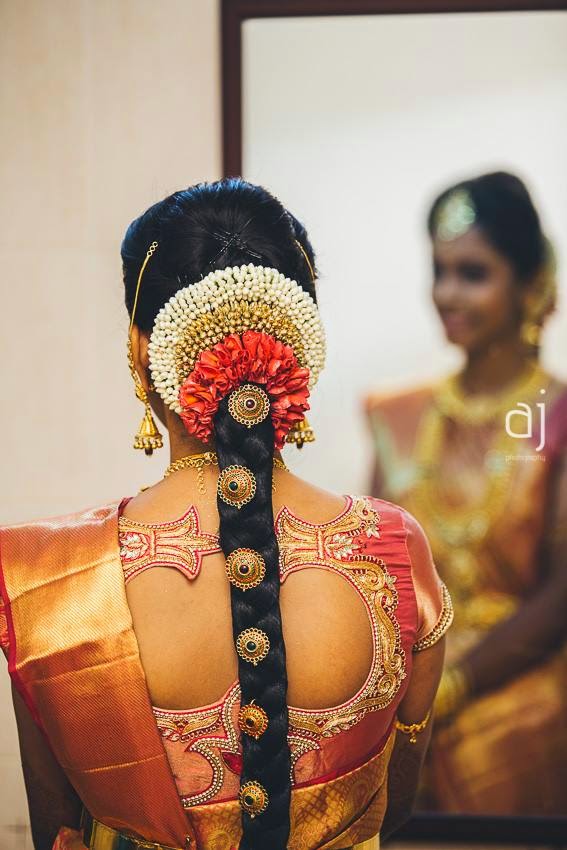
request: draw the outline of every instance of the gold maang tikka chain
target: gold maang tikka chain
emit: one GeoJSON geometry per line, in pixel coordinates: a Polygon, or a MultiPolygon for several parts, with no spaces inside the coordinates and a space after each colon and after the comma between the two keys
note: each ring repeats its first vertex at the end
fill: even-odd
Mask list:
{"type": "MultiPolygon", "coordinates": [[[[205,467],[212,465],[218,465],[218,456],[215,452],[207,451],[207,452],[185,456],[170,463],[164,473],[164,478],[176,471],[187,468],[194,468],[197,472],[197,489],[200,494],[205,495],[206,493],[205,475],[204,471],[205,467]]],[[[290,471],[284,461],[274,456],[273,461],[274,468],[278,468],[286,471],[290,471]]],[[[275,486],[272,482],[272,489],[275,490],[275,486]]]]}
{"type": "Polygon", "coordinates": [[[159,246],[155,240],[149,247],[139,273],[129,327],[127,348],[129,366],[135,385],[135,391],[137,398],[145,405],[145,413],[133,443],[134,449],[143,449],[147,455],[151,455],[154,450],[163,446],[163,438],[156,425],[149,402],[148,396],[135,367],[133,355],[132,340],[132,332],[142,276],[149,260],[159,246]]]}

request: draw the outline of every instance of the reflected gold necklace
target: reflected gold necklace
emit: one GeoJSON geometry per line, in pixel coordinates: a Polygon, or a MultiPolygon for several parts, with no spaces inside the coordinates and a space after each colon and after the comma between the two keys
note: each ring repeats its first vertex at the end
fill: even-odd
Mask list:
{"type": "MultiPolygon", "coordinates": [[[[198,490],[202,495],[206,494],[205,475],[204,471],[205,467],[212,465],[218,465],[218,457],[216,452],[208,451],[207,452],[189,455],[176,460],[169,464],[164,473],[164,478],[176,471],[187,468],[194,468],[197,472],[197,484],[198,490]]],[[[284,461],[274,456],[273,461],[274,468],[283,469],[281,470],[289,471],[284,461]]],[[[273,483],[271,488],[274,489],[273,483]]]]}

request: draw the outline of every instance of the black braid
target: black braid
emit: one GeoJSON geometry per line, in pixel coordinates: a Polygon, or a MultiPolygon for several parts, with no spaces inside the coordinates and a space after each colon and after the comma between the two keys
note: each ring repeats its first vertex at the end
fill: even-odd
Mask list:
{"type": "MultiPolygon", "coordinates": [[[[274,532],[271,488],[274,434],[270,417],[249,430],[231,418],[225,397],[215,418],[215,440],[221,469],[234,464],[248,467],[256,477],[256,497],[239,511],[219,500],[221,546],[226,556],[237,548],[250,548],[263,555],[266,565],[266,576],[259,587],[243,591],[231,586],[231,605],[235,640],[244,628],[259,628],[268,635],[271,648],[268,656],[255,667],[239,659],[239,673],[243,706],[252,700],[267,712],[270,725],[259,740],[243,735],[244,762],[241,783],[256,779],[270,795],[267,810],[253,819],[243,812],[243,836],[239,850],[285,850],[289,833],[289,807],[291,796],[290,754],[288,745],[287,680],[279,601],[278,545],[274,532]]],[[[141,330],[150,332],[159,309],[180,287],[197,281],[213,269],[253,262],[276,269],[298,282],[316,301],[316,294],[309,267],[296,241],[300,242],[314,268],[315,258],[305,228],[272,194],[239,178],[227,178],[217,182],[201,184],[179,191],[154,205],[128,227],[122,246],[126,306],[131,316],[141,266],[151,241],[157,241],[160,247],[145,270],[134,321],[141,330]]]]}
{"type": "Polygon", "coordinates": [[[237,548],[247,547],[259,552],[265,560],[266,572],[264,580],[256,587],[244,591],[231,584],[231,601],[234,639],[245,629],[255,627],[266,633],[270,641],[270,650],[266,658],[255,666],[239,657],[239,672],[242,706],[254,701],[268,714],[268,728],[258,740],[242,734],[243,758],[241,785],[254,779],[267,790],[269,801],[266,811],[252,818],[244,811],[242,817],[243,835],[239,850],[285,850],[289,833],[290,778],[291,762],[287,737],[288,725],[286,660],[279,603],[279,550],[274,528],[272,489],[274,430],[270,416],[250,429],[234,420],[228,410],[228,396],[221,401],[215,420],[215,438],[220,470],[234,463],[246,467],[255,475],[257,489],[253,500],[239,509],[217,499],[220,518],[220,545],[226,557],[237,548]]]}

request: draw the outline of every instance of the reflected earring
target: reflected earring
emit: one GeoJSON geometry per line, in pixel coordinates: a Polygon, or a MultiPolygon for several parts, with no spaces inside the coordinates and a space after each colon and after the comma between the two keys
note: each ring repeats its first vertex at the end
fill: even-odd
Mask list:
{"type": "Polygon", "coordinates": [[[520,335],[523,342],[528,346],[535,349],[539,348],[540,344],[541,331],[542,331],[541,325],[534,321],[527,320],[522,323],[520,330],[520,335]]]}
{"type": "Polygon", "coordinates": [[[301,449],[305,443],[315,442],[315,434],[307,419],[305,418],[294,425],[286,436],[285,441],[287,443],[295,443],[298,449],[301,449]]]}
{"type": "Polygon", "coordinates": [[[147,456],[152,454],[154,450],[163,447],[163,438],[156,425],[150,405],[147,393],[134,366],[131,337],[128,337],[128,360],[133,380],[134,380],[136,397],[145,405],[145,412],[138,431],[135,436],[133,445],[134,449],[144,450],[147,456]]]}
{"type": "Polygon", "coordinates": [[[546,259],[531,285],[531,290],[526,299],[524,306],[522,320],[520,327],[520,338],[527,347],[537,352],[540,346],[543,327],[546,317],[554,310],[557,294],[556,271],[556,264],[553,246],[546,239],[546,259]]]}

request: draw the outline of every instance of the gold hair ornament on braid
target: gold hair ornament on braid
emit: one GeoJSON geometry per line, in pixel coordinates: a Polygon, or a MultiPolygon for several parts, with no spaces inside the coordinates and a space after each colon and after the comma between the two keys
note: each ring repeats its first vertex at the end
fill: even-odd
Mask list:
{"type": "MultiPolygon", "coordinates": [[[[151,455],[154,450],[163,446],[163,438],[156,425],[149,402],[148,396],[135,367],[133,354],[132,339],[132,330],[142,277],[147,264],[159,245],[155,241],[149,247],[139,273],[130,321],[127,346],[128,350],[128,361],[132,377],[134,381],[136,397],[144,404],[145,408],[144,416],[134,440],[133,447],[145,451],[146,455],[151,455]]],[[[151,383],[149,389],[155,389],[151,383]]]]}

